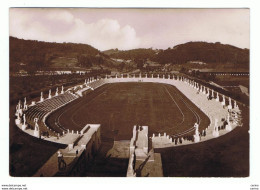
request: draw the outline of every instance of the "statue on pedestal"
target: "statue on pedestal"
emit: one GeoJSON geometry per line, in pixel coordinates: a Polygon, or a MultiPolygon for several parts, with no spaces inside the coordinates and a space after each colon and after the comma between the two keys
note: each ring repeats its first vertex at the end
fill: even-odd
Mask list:
{"type": "Polygon", "coordinates": [[[18,116],[19,112],[19,106],[17,104],[16,109],[15,117],[16,116],[18,116]]]}
{"type": "Polygon", "coordinates": [[[27,101],[26,100],[26,96],[24,99],[24,110],[27,110],[28,108],[27,101]]]}
{"type": "Polygon", "coordinates": [[[50,88],[48,98],[51,99],[52,95],[51,94],[51,90],[50,88]]]}
{"type": "Polygon", "coordinates": [[[226,105],[225,101],[225,97],[226,96],[222,95],[222,100],[223,98],[222,104],[224,109],[225,104],[226,105]]]}
{"type": "Polygon", "coordinates": [[[23,113],[23,112],[21,104],[21,101],[19,99],[18,106],[18,113],[21,117],[23,113]]]}
{"type": "Polygon", "coordinates": [[[199,142],[200,140],[199,131],[198,130],[199,126],[198,123],[195,123],[194,125],[195,131],[195,135],[193,135],[194,137],[194,142],[199,142]]]}
{"type": "Polygon", "coordinates": [[[43,92],[41,92],[40,102],[43,102],[44,100],[43,96],[43,92]]]}
{"type": "Polygon", "coordinates": [[[16,125],[21,124],[21,120],[20,115],[20,114],[17,115],[17,119],[15,119],[15,121],[16,125]]]}
{"type": "Polygon", "coordinates": [[[217,91],[216,100],[218,103],[219,101],[219,95],[217,91]]]}
{"type": "Polygon", "coordinates": [[[230,110],[232,110],[232,105],[231,98],[229,96],[229,101],[228,110],[232,111],[230,110]]]}
{"type": "Polygon", "coordinates": [[[218,137],[219,136],[218,125],[218,119],[215,119],[215,123],[214,128],[212,135],[215,137],[218,137]]]}
{"type": "Polygon", "coordinates": [[[58,88],[57,86],[55,96],[58,96],[58,88]]]}
{"type": "Polygon", "coordinates": [[[23,121],[22,130],[26,130],[28,125],[26,123],[26,117],[24,113],[23,115],[23,121]]]}
{"type": "Polygon", "coordinates": [[[64,87],[62,85],[61,94],[64,94],[64,87]]]}
{"type": "Polygon", "coordinates": [[[38,122],[38,118],[34,118],[35,125],[34,132],[34,136],[38,138],[40,138],[40,132],[38,122]]]}
{"type": "Polygon", "coordinates": [[[226,131],[231,131],[232,129],[232,127],[230,123],[230,114],[228,112],[227,119],[226,131]]]}
{"type": "Polygon", "coordinates": [[[203,86],[203,94],[206,94],[206,88],[207,87],[203,86]]]}

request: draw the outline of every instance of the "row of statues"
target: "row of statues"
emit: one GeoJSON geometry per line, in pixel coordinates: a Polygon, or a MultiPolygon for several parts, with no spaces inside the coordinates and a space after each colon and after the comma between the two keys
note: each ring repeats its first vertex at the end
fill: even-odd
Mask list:
{"type": "MultiPolygon", "coordinates": [[[[135,73],[132,77],[133,78],[142,78],[142,73],[141,74],[140,72],[138,77],[136,77],[135,73]]],[[[182,77],[178,77],[177,75],[177,80],[182,80],[183,78],[182,77]]],[[[127,75],[127,78],[131,78],[129,72],[127,75]]],[[[146,72],[145,74],[145,78],[148,78],[148,74],[146,72]]],[[[162,79],[166,79],[164,74],[163,73],[162,79]]],[[[152,75],[151,73],[151,78],[155,78],[153,73],[152,75]]],[[[120,78],[124,78],[124,74],[119,75],[122,77],[120,78]]],[[[119,78],[117,73],[115,76],[115,78],[119,78]]],[[[171,79],[171,77],[169,74],[167,79],[171,79]]],[[[108,75],[106,75],[105,79],[108,79],[108,75]]],[[[160,78],[160,76],[158,73],[157,78],[160,78]]],[[[172,79],[174,79],[174,75],[172,75],[172,79]]]]}
{"type": "MultiPolygon", "coordinates": [[[[213,99],[215,96],[214,97],[214,92],[213,88],[211,91],[211,95],[210,93],[210,89],[202,85],[201,85],[198,83],[189,79],[184,79],[184,82],[189,84],[189,85],[195,89],[199,92],[204,93],[202,94],[206,94],[209,99],[210,94],[213,99]]],[[[234,110],[239,111],[239,108],[237,103],[235,99],[234,102],[234,106],[232,106],[232,101],[230,97],[229,98],[228,97],[229,101],[229,102],[227,106],[228,110],[236,109],[234,110]]],[[[221,104],[223,107],[223,109],[226,105],[226,99],[225,95],[222,95],[222,100],[221,104]]],[[[220,101],[219,97],[219,93],[217,92],[216,91],[216,99],[214,99],[218,102],[220,101]]]]}
{"type": "MultiPolygon", "coordinates": [[[[18,113],[16,120],[15,118],[15,124],[17,125],[21,125],[22,130],[25,131],[28,127],[28,125],[26,121],[27,121],[26,118],[26,114],[23,114],[22,119],[18,113]],[[22,121],[23,118],[23,123],[22,121]]],[[[35,127],[34,128],[34,136],[40,138],[40,132],[38,123],[39,119],[38,118],[34,118],[35,127]]]]}
{"type": "MultiPolygon", "coordinates": [[[[38,102],[43,102],[44,101],[43,92],[41,92],[41,93],[40,101],[38,102]]],[[[51,99],[52,98],[51,89],[49,90],[48,99],[51,99]]],[[[58,96],[59,94],[58,86],[56,89],[55,96],[58,96]]],[[[64,94],[64,88],[62,85],[60,94],[64,94]]]]}

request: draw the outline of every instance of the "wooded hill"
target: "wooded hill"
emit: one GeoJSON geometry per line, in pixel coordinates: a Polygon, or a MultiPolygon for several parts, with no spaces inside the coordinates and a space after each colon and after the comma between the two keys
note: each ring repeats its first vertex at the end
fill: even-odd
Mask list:
{"type": "Polygon", "coordinates": [[[124,59],[147,59],[164,64],[170,63],[173,64],[181,64],[186,63],[190,61],[199,61],[207,63],[236,63],[239,65],[249,65],[249,49],[244,49],[238,48],[234,46],[222,44],[218,42],[217,43],[197,42],[189,42],[187,43],[178,45],[173,47],[174,48],[169,48],[165,50],[141,49],[137,49],[125,51],[111,50],[105,51],[103,52],[109,54],[110,57],[124,59]]]}
{"type": "Polygon", "coordinates": [[[243,49],[239,48],[229,45],[225,45],[218,42],[217,43],[195,42],[187,42],[189,43],[182,44],[159,52],[157,56],[156,55],[155,60],[163,64],[168,63],[178,64],[185,63],[189,61],[201,61],[207,63],[233,63],[241,65],[249,65],[249,49],[243,49]]]}
{"type": "Polygon", "coordinates": [[[134,49],[125,51],[121,51],[117,49],[113,49],[102,52],[89,45],[72,43],[54,43],[31,40],[26,40],[10,37],[10,71],[14,71],[18,70],[22,67],[23,69],[30,70],[49,68],[62,68],[71,69],[75,67],[80,68],[89,68],[94,65],[97,66],[114,67],[115,63],[109,58],[114,58],[126,60],[131,60],[135,62],[135,64],[142,64],[146,61],[149,60],[163,64],[183,64],[192,61],[199,61],[211,64],[219,64],[232,63],[239,67],[249,67],[249,49],[243,49],[232,46],[219,43],[195,42],[190,42],[178,45],[172,48],[169,48],[165,50],[155,50],[151,48],[147,49],[134,49]]]}
{"type": "Polygon", "coordinates": [[[84,44],[66,43],[43,42],[39,41],[31,40],[26,40],[10,37],[10,70],[18,70],[21,65],[23,68],[30,69],[40,68],[43,69],[49,67],[54,67],[58,66],[63,67],[88,67],[94,64],[99,64],[103,63],[107,56],[102,53],[98,50],[89,45],[84,44]],[[70,63],[69,65],[65,65],[65,63],[70,63]]]}

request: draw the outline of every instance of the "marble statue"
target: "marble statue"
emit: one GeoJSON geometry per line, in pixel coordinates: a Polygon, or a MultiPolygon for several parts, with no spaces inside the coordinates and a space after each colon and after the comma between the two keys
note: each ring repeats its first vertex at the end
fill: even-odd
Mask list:
{"type": "Polygon", "coordinates": [[[24,113],[23,115],[23,121],[22,130],[26,130],[28,126],[26,123],[26,117],[24,113]]]}
{"type": "Polygon", "coordinates": [[[195,135],[193,135],[194,137],[194,142],[199,142],[200,140],[199,131],[198,130],[199,126],[198,123],[195,123],[194,125],[195,131],[195,135]]]}
{"type": "Polygon", "coordinates": [[[232,129],[232,127],[230,121],[230,115],[228,112],[227,119],[227,124],[225,129],[227,130],[225,131],[231,131],[232,129]]]}
{"type": "Polygon", "coordinates": [[[212,134],[214,137],[218,137],[219,136],[218,125],[218,119],[215,118],[215,122],[214,129],[212,134]]]}
{"type": "Polygon", "coordinates": [[[51,89],[50,88],[48,98],[50,99],[52,97],[51,93],[51,89]]]}
{"type": "Polygon", "coordinates": [[[61,94],[64,94],[64,87],[62,85],[61,94]]]}
{"type": "Polygon", "coordinates": [[[58,88],[57,86],[55,96],[58,96],[58,88]]]}
{"type": "Polygon", "coordinates": [[[39,119],[38,118],[34,118],[35,125],[34,132],[34,136],[38,138],[40,138],[40,132],[38,122],[39,119]]]}

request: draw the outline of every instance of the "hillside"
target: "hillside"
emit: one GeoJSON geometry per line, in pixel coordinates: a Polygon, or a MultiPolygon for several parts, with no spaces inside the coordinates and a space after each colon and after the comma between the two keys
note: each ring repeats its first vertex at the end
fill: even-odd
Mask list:
{"type": "Polygon", "coordinates": [[[180,68],[184,63],[188,68],[189,66],[201,69],[204,68],[212,69],[216,69],[220,67],[224,69],[230,68],[229,70],[235,67],[240,69],[249,70],[249,49],[243,49],[233,46],[219,43],[219,42],[214,43],[200,42],[187,42],[189,43],[182,44],[163,50],[143,49],[136,49],[124,51],[121,51],[117,49],[112,49],[102,52],[105,54],[111,57],[111,58],[127,60],[133,60],[137,63],[139,62],[144,63],[144,61],[149,60],[162,64],[179,65],[180,68]],[[195,63],[206,63],[201,65],[195,63]]]}
{"type": "Polygon", "coordinates": [[[199,61],[207,63],[233,63],[237,64],[241,66],[249,66],[249,49],[242,49],[229,45],[225,45],[218,42],[217,43],[195,42],[189,42],[184,44],[178,45],[172,48],[169,48],[158,53],[154,60],[160,63],[165,64],[165,63],[180,64],[186,63],[190,61],[199,61]]]}
{"type": "Polygon", "coordinates": [[[140,60],[153,59],[158,51],[158,50],[149,49],[139,48],[141,49],[136,49],[121,51],[117,49],[113,49],[102,52],[108,55],[112,58],[128,60],[140,60]]]}
{"type": "Polygon", "coordinates": [[[31,40],[26,40],[10,37],[10,72],[22,70],[33,71],[39,69],[70,69],[76,69],[103,68],[114,69],[122,72],[126,72],[138,68],[142,69],[143,64],[148,60],[162,64],[163,65],[168,63],[170,70],[179,70],[183,67],[189,69],[193,68],[198,69],[209,69],[213,70],[222,69],[228,69],[232,71],[234,68],[247,71],[249,70],[249,50],[219,43],[195,42],[190,42],[178,45],[174,47],[163,50],[155,50],[151,48],[147,49],[142,48],[123,51],[116,49],[112,49],[101,52],[88,44],[64,43],[54,43],[31,40]],[[199,65],[198,63],[204,63],[199,65]]]}
{"type": "Polygon", "coordinates": [[[44,42],[32,40],[26,40],[10,37],[10,70],[12,71],[23,68],[24,70],[39,68],[43,69],[46,68],[71,68],[76,67],[87,68],[92,66],[96,64],[99,65],[103,64],[107,58],[107,56],[102,54],[100,51],[86,44],[64,43],[56,43],[44,42]]]}

